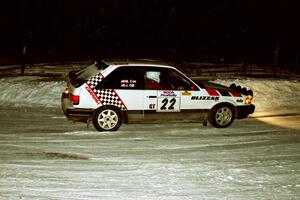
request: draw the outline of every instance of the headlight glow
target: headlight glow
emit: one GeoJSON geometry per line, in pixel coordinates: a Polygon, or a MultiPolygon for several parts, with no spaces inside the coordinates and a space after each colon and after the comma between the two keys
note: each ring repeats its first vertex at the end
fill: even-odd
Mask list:
{"type": "Polygon", "coordinates": [[[250,95],[249,94],[245,101],[245,104],[250,105],[252,102],[253,97],[250,95]]]}

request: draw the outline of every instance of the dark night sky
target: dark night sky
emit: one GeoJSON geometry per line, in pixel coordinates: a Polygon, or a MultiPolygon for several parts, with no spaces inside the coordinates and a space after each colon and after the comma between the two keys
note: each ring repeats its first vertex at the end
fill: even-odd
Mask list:
{"type": "Polygon", "coordinates": [[[197,60],[201,59],[216,60],[223,58],[228,62],[245,62],[261,64],[273,64],[274,50],[279,47],[279,64],[299,65],[300,59],[300,33],[299,29],[300,7],[296,1],[229,0],[225,1],[201,0],[48,0],[12,0],[1,2],[0,11],[0,23],[1,27],[0,38],[1,45],[0,50],[1,60],[19,58],[23,44],[28,45],[28,56],[34,61],[42,59],[54,60],[69,59],[77,60],[82,59],[99,57],[131,57],[154,58],[177,60],[197,60]]]}

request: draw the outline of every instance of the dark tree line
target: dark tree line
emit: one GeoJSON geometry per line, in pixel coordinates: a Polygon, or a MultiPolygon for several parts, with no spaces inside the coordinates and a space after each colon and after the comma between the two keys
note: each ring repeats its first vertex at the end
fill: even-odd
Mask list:
{"type": "Polygon", "coordinates": [[[47,59],[51,60],[68,59],[81,59],[99,57],[130,57],[159,58],[175,60],[200,60],[217,61],[221,59],[231,63],[242,62],[264,64],[274,64],[275,52],[277,48],[277,64],[298,65],[300,47],[299,30],[297,26],[299,15],[297,2],[293,3],[284,1],[269,2],[256,0],[248,1],[229,0],[219,1],[203,0],[199,1],[189,0],[109,0],[51,0],[47,1],[33,0],[13,0],[1,2],[0,23],[2,29],[0,35],[1,43],[0,52],[2,57],[17,57],[22,53],[22,49],[26,46],[28,55],[33,60],[47,59]]]}

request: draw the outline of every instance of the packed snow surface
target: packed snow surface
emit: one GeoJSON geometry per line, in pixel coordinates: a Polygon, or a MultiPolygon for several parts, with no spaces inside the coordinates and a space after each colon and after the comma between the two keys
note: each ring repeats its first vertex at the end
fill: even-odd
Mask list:
{"type": "Polygon", "coordinates": [[[14,76],[0,79],[0,199],[66,199],[151,200],[158,200],[239,199],[243,200],[256,199],[300,199],[300,158],[299,145],[300,115],[288,115],[300,113],[300,88],[298,79],[227,78],[211,80],[227,86],[234,83],[254,91],[254,103],[257,109],[250,119],[237,120],[229,128],[219,129],[197,123],[151,124],[123,124],[117,132],[97,132],[92,126],[88,127],[81,123],[72,123],[65,118],[60,108],[60,96],[66,86],[62,78],[30,76],[14,76]]]}

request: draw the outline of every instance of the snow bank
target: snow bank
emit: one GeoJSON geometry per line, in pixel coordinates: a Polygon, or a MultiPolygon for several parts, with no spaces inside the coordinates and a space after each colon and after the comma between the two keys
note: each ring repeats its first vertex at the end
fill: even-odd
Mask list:
{"type": "Polygon", "coordinates": [[[0,95],[0,99],[2,106],[5,105],[19,107],[34,107],[38,106],[47,107],[55,107],[60,106],[60,96],[66,84],[64,81],[56,81],[50,80],[46,78],[34,77],[30,76],[30,77],[23,76],[25,77],[19,77],[1,78],[0,81],[0,89],[1,93],[0,95]]]}
{"type": "Polygon", "coordinates": [[[289,114],[300,113],[300,84],[299,80],[293,79],[272,79],[250,78],[241,78],[239,79],[235,79],[223,80],[219,79],[214,81],[227,86],[228,86],[232,83],[245,87],[254,91],[254,98],[253,103],[256,107],[256,110],[253,116],[278,115],[285,114],[289,114]]]}

